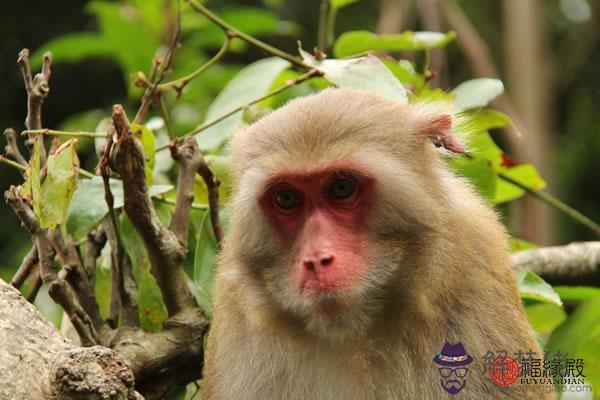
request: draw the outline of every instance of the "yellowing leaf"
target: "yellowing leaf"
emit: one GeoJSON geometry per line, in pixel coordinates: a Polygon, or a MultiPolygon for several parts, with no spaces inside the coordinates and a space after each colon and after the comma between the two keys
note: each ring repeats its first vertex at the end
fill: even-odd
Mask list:
{"type": "Polygon", "coordinates": [[[143,125],[137,124],[132,124],[131,127],[132,131],[141,142],[144,150],[144,154],[146,158],[145,166],[146,178],[148,186],[153,184],[153,173],[155,162],[155,146],[155,136],[153,131],[143,125]]]}
{"type": "MultiPolygon", "coordinates": [[[[76,187],[79,170],[79,162],[75,147],[78,140],[69,140],[59,147],[55,154],[48,157],[47,164],[47,175],[41,187],[41,194],[39,198],[40,204],[40,212],[36,213],[43,228],[53,228],[64,221],[70,204],[71,199],[76,187]]],[[[34,204],[36,203],[34,194],[34,204]]]]}

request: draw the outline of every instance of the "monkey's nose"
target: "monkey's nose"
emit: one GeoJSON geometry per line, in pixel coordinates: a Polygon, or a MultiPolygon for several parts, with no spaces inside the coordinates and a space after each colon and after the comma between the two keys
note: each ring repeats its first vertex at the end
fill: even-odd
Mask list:
{"type": "Polygon", "coordinates": [[[315,271],[316,267],[318,266],[322,268],[325,268],[329,266],[333,263],[334,259],[334,255],[331,255],[327,256],[319,257],[307,259],[303,260],[303,264],[306,269],[310,271],[315,271]]]}

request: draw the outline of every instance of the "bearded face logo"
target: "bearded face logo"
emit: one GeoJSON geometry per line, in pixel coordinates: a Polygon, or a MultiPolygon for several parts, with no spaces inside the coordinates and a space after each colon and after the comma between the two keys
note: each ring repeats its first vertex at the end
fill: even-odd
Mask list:
{"type": "Polygon", "coordinates": [[[468,370],[467,366],[473,362],[472,357],[467,354],[462,343],[451,344],[446,342],[443,347],[441,352],[433,358],[434,363],[438,364],[438,371],[440,375],[440,383],[443,389],[452,395],[459,393],[465,387],[468,370]]]}

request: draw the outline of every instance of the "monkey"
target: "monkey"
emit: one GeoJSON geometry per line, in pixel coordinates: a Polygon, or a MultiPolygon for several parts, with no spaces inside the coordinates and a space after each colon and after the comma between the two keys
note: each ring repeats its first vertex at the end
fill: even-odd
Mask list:
{"type": "Polygon", "coordinates": [[[540,358],[544,356],[524,313],[507,248],[507,235],[496,214],[465,179],[448,169],[444,153],[464,153],[465,149],[455,132],[457,117],[446,106],[433,103],[402,104],[365,89],[329,88],[317,94],[297,98],[234,134],[229,144],[234,186],[230,207],[230,224],[217,267],[213,311],[202,383],[205,400],[363,400],[442,399],[459,390],[463,399],[550,399],[555,397],[538,384],[538,391],[510,390],[524,387],[518,382],[507,388],[500,387],[484,369],[483,355],[503,351],[509,354],[532,351],[540,358]],[[449,358],[440,350],[445,343],[452,346],[460,344],[466,353],[458,356],[467,367],[461,388],[452,380],[446,388],[438,367],[449,358]]]}

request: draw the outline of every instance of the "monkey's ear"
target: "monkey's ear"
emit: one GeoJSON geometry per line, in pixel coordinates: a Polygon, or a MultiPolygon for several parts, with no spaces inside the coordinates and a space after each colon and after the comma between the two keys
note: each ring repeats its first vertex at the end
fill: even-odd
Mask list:
{"type": "Polygon", "coordinates": [[[465,147],[459,142],[454,133],[452,127],[452,117],[448,113],[440,116],[434,117],[427,124],[425,128],[425,133],[427,136],[433,143],[437,147],[442,147],[454,153],[464,154],[466,151],[465,147]]]}

